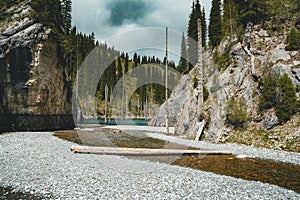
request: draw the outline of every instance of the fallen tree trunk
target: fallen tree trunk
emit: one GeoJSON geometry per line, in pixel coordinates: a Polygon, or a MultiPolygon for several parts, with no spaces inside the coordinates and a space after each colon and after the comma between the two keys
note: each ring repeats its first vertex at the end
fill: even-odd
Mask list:
{"type": "Polygon", "coordinates": [[[134,156],[139,155],[229,155],[233,154],[229,151],[219,150],[196,150],[174,149],[159,149],[137,148],[132,148],[110,147],[102,147],[82,146],[72,146],[70,150],[75,153],[81,153],[100,154],[121,155],[130,155],[134,156]]]}

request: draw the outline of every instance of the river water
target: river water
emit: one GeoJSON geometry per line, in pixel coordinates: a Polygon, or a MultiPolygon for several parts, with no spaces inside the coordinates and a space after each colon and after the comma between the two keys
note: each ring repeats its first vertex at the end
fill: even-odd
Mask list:
{"type": "MultiPolygon", "coordinates": [[[[248,158],[240,159],[233,155],[215,155],[211,156],[149,156],[130,156],[130,159],[149,160],[159,162],[169,163],[173,165],[177,165],[215,173],[230,176],[247,180],[258,181],[276,185],[290,189],[300,193],[300,166],[296,165],[253,158],[248,158]]],[[[67,140],[83,145],[94,146],[120,147],[141,148],[157,148],[180,149],[192,149],[192,148],[149,137],[144,134],[144,131],[122,131],[122,133],[115,133],[110,129],[95,128],[91,129],[76,130],[64,131],[55,132],[55,136],[67,140]]]]}

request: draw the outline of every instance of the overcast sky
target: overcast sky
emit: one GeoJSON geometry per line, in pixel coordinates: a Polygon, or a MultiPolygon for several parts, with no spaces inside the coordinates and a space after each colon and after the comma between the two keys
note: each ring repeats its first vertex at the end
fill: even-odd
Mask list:
{"type": "MultiPolygon", "coordinates": [[[[174,46],[174,54],[178,54],[178,50],[180,53],[180,35],[187,30],[188,21],[191,10],[192,0],[73,0],[72,15],[73,27],[75,24],[79,31],[86,33],[94,32],[97,40],[101,42],[107,41],[108,45],[114,45],[116,49],[123,51],[133,51],[133,49],[139,49],[150,46],[139,44],[143,40],[147,40],[148,45],[150,41],[157,42],[157,34],[159,33],[167,27],[170,29],[170,38],[173,38],[169,44],[174,46]],[[144,35],[145,30],[149,30],[153,35],[146,34],[148,37],[137,38],[137,36],[144,35]],[[126,41],[128,45],[129,41],[136,43],[126,50],[124,43],[126,41]],[[133,40],[136,39],[140,42],[138,43],[133,40]],[[152,30],[157,30],[155,34],[152,30]],[[138,34],[138,32],[142,33],[144,34],[138,34]]],[[[208,20],[211,4],[211,0],[200,0],[201,6],[205,7],[207,18],[208,20]]],[[[162,46],[155,46],[152,48],[159,48],[162,46]]]]}

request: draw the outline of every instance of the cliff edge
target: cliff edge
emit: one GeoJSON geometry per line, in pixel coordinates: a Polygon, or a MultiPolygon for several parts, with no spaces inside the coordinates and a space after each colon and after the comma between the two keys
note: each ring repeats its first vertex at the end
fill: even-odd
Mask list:
{"type": "Polygon", "coordinates": [[[72,96],[71,87],[71,69],[66,65],[63,57],[60,51],[56,36],[51,30],[40,23],[36,23],[30,16],[31,7],[27,1],[11,7],[6,12],[6,16],[10,16],[1,21],[0,36],[0,131],[31,130],[31,131],[42,130],[67,129],[75,127],[72,115],[71,96],[72,96]]]}

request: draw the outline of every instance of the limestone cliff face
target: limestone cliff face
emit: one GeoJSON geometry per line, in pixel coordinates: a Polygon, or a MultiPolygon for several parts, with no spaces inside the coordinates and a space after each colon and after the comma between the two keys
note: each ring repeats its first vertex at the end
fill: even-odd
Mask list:
{"type": "MultiPolygon", "coordinates": [[[[189,94],[190,91],[188,89],[189,85],[191,82],[190,77],[191,79],[190,75],[185,75],[181,77],[181,78],[178,85],[176,87],[168,100],[168,106],[169,110],[168,114],[169,124],[170,126],[174,126],[178,122],[177,117],[178,113],[181,108],[184,101],[189,94]]],[[[165,103],[163,103],[154,117],[150,120],[149,124],[153,126],[165,126],[165,103]]]]}
{"type": "MultiPolygon", "coordinates": [[[[212,52],[208,51],[204,53],[204,75],[206,88],[209,90],[209,98],[202,106],[203,113],[200,116],[197,112],[196,90],[193,88],[192,79],[195,76],[196,70],[191,71],[189,75],[181,80],[177,90],[174,91],[171,97],[174,105],[181,105],[176,110],[177,114],[174,118],[176,123],[170,124],[175,126],[175,132],[179,135],[184,135],[193,138],[197,132],[201,116],[207,119],[208,123],[205,130],[206,139],[213,141],[219,140],[225,134],[232,130],[225,125],[226,117],[226,104],[231,97],[245,102],[247,113],[250,119],[249,126],[258,129],[267,129],[272,127],[278,123],[276,116],[272,111],[263,115],[259,114],[258,109],[258,104],[261,88],[259,81],[267,69],[283,75],[285,72],[291,79],[295,86],[300,84],[300,51],[285,51],[285,45],[286,33],[271,36],[259,24],[251,28],[250,34],[251,36],[250,41],[241,43],[236,40],[224,39],[219,48],[212,52]],[[213,55],[217,53],[221,55],[228,51],[230,59],[228,63],[221,63],[225,66],[220,66],[214,62],[213,55]],[[172,98],[172,96],[185,96],[182,98],[172,98]]],[[[159,116],[164,116],[164,107],[158,113],[151,122],[151,125],[164,125],[164,118],[159,116]]]]}
{"type": "Polygon", "coordinates": [[[70,76],[71,70],[66,65],[63,58],[59,53],[57,41],[51,30],[46,28],[42,24],[36,23],[28,17],[30,8],[25,2],[24,4],[18,7],[12,7],[9,12],[13,15],[7,22],[1,22],[2,27],[0,34],[0,113],[1,119],[0,130],[41,130],[67,128],[73,126],[71,111],[71,88],[68,86],[71,82],[70,76]]]}

